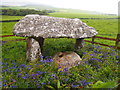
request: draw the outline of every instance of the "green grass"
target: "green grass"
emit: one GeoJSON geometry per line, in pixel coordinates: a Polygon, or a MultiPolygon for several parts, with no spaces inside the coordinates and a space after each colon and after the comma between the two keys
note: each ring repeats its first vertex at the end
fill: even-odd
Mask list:
{"type": "Polygon", "coordinates": [[[28,7],[16,6],[9,6],[5,7],[0,7],[0,9],[36,9],[34,8],[30,7],[32,8],[28,7]]]}
{"type": "Polygon", "coordinates": [[[2,63],[3,67],[2,71],[3,77],[3,88],[50,88],[54,88],[55,90],[58,88],[95,88],[99,87],[104,88],[116,88],[118,79],[118,62],[119,64],[118,57],[118,51],[115,50],[111,48],[109,48],[98,46],[90,45],[92,44],[87,45],[79,51],[76,52],[81,56],[82,60],[83,63],[70,69],[71,70],[64,69],[64,71],[60,71],[57,66],[51,59],[51,58],[46,56],[47,55],[55,55],[53,54],[59,51],[73,51],[74,49],[74,41],[66,39],[59,39],[61,40],[56,39],[55,38],[53,42],[50,41],[53,39],[47,39],[45,42],[43,54],[44,52],[46,55],[45,59],[42,61],[40,60],[36,63],[30,63],[26,61],[26,45],[25,41],[11,42],[6,43],[2,45],[2,63]],[[9,83],[14,82],[11,84],[9,83]]]}
{"type": "MultiPolygon", "coordinates": [[[[53,63],[55,62],[50,62],[46,63],[45,61],[50,60],[52,59],[47,57],[53,56],[56,52],[65,51],[75,51],[74,47],[75,41],[75,39],[59,38],[61,39],[45,39],[44,45],[43,47],[44,63],[43,61],[39,61],[36,63],[30,63],[26,61],[26,41],[9,42],[3,43],[2,48],[2,58],[3,72],[2,70],[3,76],[3,87],[6,88],[51,88],[55,89],[60,87],[63,88],[76,88],[74,87],[81,88],[99,88],[97,87],[106,88],[112,88],[117,86],[116,81],[118,81],[118,66],[119,62],[118,55],[118,51],[111,48],[100,46],[85,43],[85,47],[78,51],[77,52],[81,57],[84,63],[72,68],[68,71],[65,69],[62,73],[58,67],[53,63]],[[14,82],[12,84],[8,85],[8,84],[12,82],[14,82]]],[[[86,23],[90,26],[96,28],[99,34],[97,35],[101,36],[113,38],[116,38],[116,34],[118,33],[118,25],[117,20],[111,20],[81,20],[86,23]]],[[[2,23],[2,35],[12,35],[12,33],[13,27],[16,22],[11,22],[9,23],[2,23]]],[[[115,42],[105,40],[95,39],[96,42],[99,42],[110,45],[114,45],[115,42]]],[[[20,37],[6,37],[8,38],[3,38],[3,40],[12,40],[20,37]]],[[[73,16],[69,14],[69,18],[75,17],[77,16],[73,16]]]]}
{"type": "Polygon", "coordinates": [[[1,20],[18,20],[22,18],[24,16],[12,16],[2,15],[2,16],[0,14],[0,17],[1,17],[3,18],[0,18],[0,21],[1,20]]]}
{"type": "MultiPolygon", "coordinates": [[[[86,23],[88,25],[95,28],[98,33],[98,37],[99,36],[111,38],[116,38],[116,37],[118,33],[118,20],[117,19],[103,20],[93,20],[87,19],[89,20],[85,19],[82,19],[82,21],[86,23]]],[[[2,34],[0,35],[12,35],[13,33],[12,32],[14,25],[16,22],[5,22],[3,23],[2,24],[2,34]]],[[[100,43],[107,44],[113,46],[115,45],[115,41],[112,41],[100,39],[95,39],[95,41],[100,43]]],[[[8,37],[6,38],[1,38],[4,40],[13,39],[17,37],[8,37]]],[[[69,14],[69,18],[72,18],[73,16],[69,14]]],[[[13,17],[14,16],[8,16],[9,17],[7,18],[11,17],[10,19],[14,18],[13,17]]],[[[7,17],[7,16],[3,16],[3,17],[7,17]]],[[[77,16],[76,16],[77,18],[79,17],[77,16]]],[[[90,40],[92,39],[87,39],[90,40]]],[[[74,16],[75,18],[75,15],[74,16]]]]}
{"type": "Polygon", "coordinates": [[[12,35],[12,31],[14,26],[16,23],[17,22],[6,22],[2,23],[2,35],[12,35]]]}
{"type": "Polygon", "coordinates": [[[65,12],[56,12],[54,13],[50,13],[49,16],[57,17],[70,18],[117,18],[117,16],[106,15],[100,14],[91,14],[83,13],[79,13],[65,12]]]}

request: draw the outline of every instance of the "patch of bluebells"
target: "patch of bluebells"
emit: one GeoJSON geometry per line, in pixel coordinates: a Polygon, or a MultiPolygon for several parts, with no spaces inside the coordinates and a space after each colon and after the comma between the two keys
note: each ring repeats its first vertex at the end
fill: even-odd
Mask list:
{"type": "Polygon", "coordinates": [[[22,64],[18,67],[22,68],[26,68],[26,65],[24,64],[22,64]]]}
{"type": "Polygon", "coordinates": [[[68,70],[68,68],[64,68],[64,72],[67,72],[68,70]]]}
{"type": "Polygon", "coordinates": [[[43,74],[47,72],[38,71],[35,73],[42,74],[43,74]]]}
{"type": "Polygon", "coordinates": [[[112,66],[110,66],[111,64],[115,67],[116,63],[119,63],[117,53],[113,52],[114,51],[110,49],[106,50],[102,49],[102,47],[100,46],[90,46],[92,47],[86,47],[91,49],[82,52],[83,56],[82,58],[83,64],[81,64],[77,66],[72,69],[64,68],[63,71],[58,71],[60,72],[56,71],[62,67],[56,67],[56,70],[52,62],[53,62],[52,58],[45,57],[41,57],[45,59],[42,60],[42,58],[37,64],[31,65],[23,63],[22,65],[21,63],[19,64],[18,65],[17,60],[11,60],[11,64],[5,61],[10,61],[7,59],[5,59],[3,63],[2,62],[4,68],[3,69],[3,77],[4,75],[3,83],[3,87],[7,87],[7,83],[11,83],[10,79],[14,79],[16,80],[15,84],[11,84],[9,87],[15,88],[18,87],[22,87],[22,84],[19,84],[24,82],[26,86],[25,88],[31,88],[31,86],[39,88],[43,88],[47,86],[45,85],[50,85],[54,87],[58,83],[55,81],[59,80],[61,84],[67,84],[65,85],[69,87],[76,88],[82,86],[83,88],[88,87],[91,83],[92,82],[102,79],[103,80],[108,78],[111,79],[111,80],[116,78],[114,72],[110,72],[107,74],[109,74],[113,77],[108,77],[110,76],[106,74],[106,76],[105,77],[104,72],[109,72],[104,70],[104,67],[105,69],[106,65],[111,67],[109,68],[112,69],[112,66]],[[43,67],[37,68],[40,65],[43,67]],[[12,72],[15,71],[16,69],[16,72],[12,72]],[[112,61],[115,61],[115,64],[114,62],[112,61]],[[8,76],[9,78],[9,79],[7,78],[8,76]],[[111,60],[112,62],[110,62],[111,60]],[[48,67],[47,65],[48,63],[48,67]],[[116,58],[113,58],[114,57],[116,58]]]}
{"type": "Polygon", "coordinates": [[[90,82],[86,82],[86,80],[81,80],[83,81],[73,82],[71,86],[73,87],[71,88],[77,88],[81,86],[86,86],[90,84],[90,82]]]}
{"type": "Polygon", "coordinates": [[[53,61],[53,59],[49,58],[48,59],[42,60],[39,61],[43,63],[48,63],[53,61]]]}
{"type": "Polygon", "coordinates": [[[83,80],[78,82],[80,83],[84,86],[88,85],[89,83],[90,85],[90,82],[86,82],[86,80],[83,80]]]}

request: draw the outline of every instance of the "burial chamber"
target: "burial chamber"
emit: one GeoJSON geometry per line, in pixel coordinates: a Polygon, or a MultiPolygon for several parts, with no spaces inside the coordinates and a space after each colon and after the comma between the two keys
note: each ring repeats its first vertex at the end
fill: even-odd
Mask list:
{"type": "Polygon", "coordinates": [[[94,36],[98,33],[95,29],[95,28],[89,26],[84,23],[79,19],[62,18],[46,16],[39,15],[33,14],[35,15],[27,15],[24,17],[18,22],[14,25],[13,34],[17,36],[26,37],[28,37],[27,42],[27,50],[26,54],[27,56],[27,60],[31,61],[36,59],[40,57],[42,54],[42,50],[45,37],[46,38],[75,38],[76,40],[75,48],[77,48],[78,49],[83,47],[83,42],[84,38],[89,38],[94,36]]]}

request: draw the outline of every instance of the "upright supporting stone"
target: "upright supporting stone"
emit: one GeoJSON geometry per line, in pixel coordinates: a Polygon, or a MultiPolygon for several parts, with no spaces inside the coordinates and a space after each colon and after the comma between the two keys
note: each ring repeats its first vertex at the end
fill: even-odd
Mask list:
{"type": "Polygon", "coordinates": [[[84,47],[83,43],[84,45],[84,38],[78,38],[80,39],[76,39],[75,49],[76,48],[78,50],[83,47],[84,47]]]}
{"type": "Polygon", "coordinates": [[[26,57],[28,61],[32,61],[30,62],[35,61],[43,54],[41,54],[41,50],[40,47],[39,42],[32,38],[28,38],[27,41],[27,51],[26,56],[28,57],[26,57]]]}
{"type": "Polygon", "coordinates": [[[38,38],[33,38],[37,41],[38,41],[39,44],[41,49],[41,54],[43,50],[44,38],[40,37],[36,37],[38,38]]]}

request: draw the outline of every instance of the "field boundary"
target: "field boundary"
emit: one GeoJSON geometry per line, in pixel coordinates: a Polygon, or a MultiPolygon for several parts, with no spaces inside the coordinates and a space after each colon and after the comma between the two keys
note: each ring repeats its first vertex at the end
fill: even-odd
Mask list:
{"type": "MultiPolygon", "coordinates": [[[[120,18],[77,18],[80,19],[92,19],[101,20],[105,20],[116,19],[120,19],[120,18]]],[[[0,22],[18,22],[20,20],[0,20],[0,22]]],[[[72,18],[70,19],[74,19],[76,18],[72,18]]]]}
{"type": "MultiPolygon", "coordinates": [[[[120,41],[120,34],[117,34],[117,35],[116,39],[103,37],[99,36],[96,36],[92,37],[92,41],[86,40],[83,41],[88,42],[94,44],[98,44],[103,46],[112,47],[118,49],[120,49],[120,47],[118,45],[120,41]],[[96,38],[107,40],[115,41],[115,46],[111,46],[109,45],[96,42],[95,41],[96,38]]],[[[14,41],[18,41],[25,40],[27,39],[14,39],[16,40],[12,40],[2,41],[3,42],[14,41]]],[[[0,37],[4,38],[2,37],[11,37],[16,35],[2,35],[4,36],[0,36],[0,37]]]]}
{"type": "Polygon", "coordinates": [[[4,21],[0,21],[1,22],[18,22],[20,20],[2,20],[4,21]]]}

